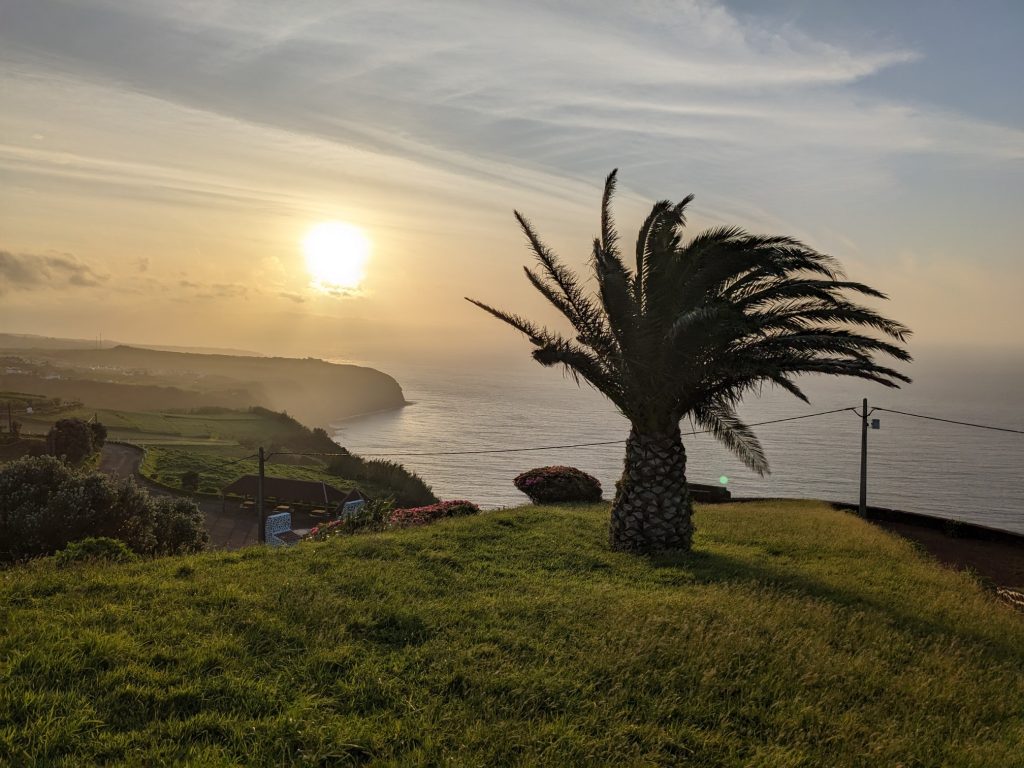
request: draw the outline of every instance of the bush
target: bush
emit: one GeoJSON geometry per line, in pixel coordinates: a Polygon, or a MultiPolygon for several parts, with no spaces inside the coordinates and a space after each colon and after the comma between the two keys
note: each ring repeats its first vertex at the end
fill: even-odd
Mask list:
{"type": "Polygon", "coordinates": [[[341,535],[351,535],[357,533],[380,532],[388,529],[393,509],[393,500],[370,500],[353,512],[336,519],[314,527],[305,538],[314,541],[323,541],[341,535]]]}
{"type": "MultiPolygon", "coordinates": [[[[47,446],[50,454],[58,458],[62,457],[72,464],[79,464],[96,451],[94,441],[97,433],[90,424],[80,419],[71,418],[58,420],[49,431],[47,435],[47,446]]],[[[105,440],[105,428],[102,434],[105,440]]]]}
{"type": "Polygon", "coordinates": [[[440,519],[476,514],[481,511],[476,504],[463,500],[450,500],[426,506],[394,510],[390,518],[390,528],[402,528],[432,523],[440,519]]]}
{"type": "Polygon", "coordinates": [[[181,488],[186,491],[194,492],[198,490],[201,478],[198,472],[194,470],[189,470],[182,473],[180,479],[181,488]]]}
{"type": "Polygon", "coordinates": [[[90,429],[92,440],[92,452],[99,451],[104,445],[107,439],[108,433],[107,428],[101,423],[97,421],[93,421],[88,423],[90,429]]]}
{"type": "Polygon", "coordinates": [[[576,468],[565,466],[551,466],[532,469],[517,476],[513,481],[517,489],[526,494],[534,504],[544,503],[577,502],[586,503],[600,501],[602,496],[602,489],[599,481],[592,476],[576,468]]]}
{"type": "Polygon", "coordinates": [[[209,538],[203,515],[195,502],[187,498],[159,497],[153,500],[153,531],[156,542],[150,554],[161,555],[173,555],[197,552],[206,548],[209,538]]]}
{"type": "Polygon", "coordinates": [[[0,467],[0,562],[56,553],[69,543],[92,537],[105,537],[122,541],[131,550],[140,554],[169,554],[195,551],[204,547],[207,541],[202,516],[194,502],[186,499],[154,498],[129,479],[118,485],[100,473],[77,471],[53,456],[23,458],[0,467]]]}
{"type": "Polygon", "coordinates": [[[343,456],[335,457],[328,466],[328,472],[333,475],[369,485],[376,489],[386,489],[386,493],[392,496],[396,504],[402,506],[416,506],[432,504],[439,502],[430,487],[417,475],[398,463],[384,460],[366,460],[352,453],[343,456]]]}
{"type": "Polygon", "coordinates": [[[57,568],[64,568],[77,563],[102,561],[117,563],[127,563],[137,560],[138,556],[134,553],[121,541],[106,537],[89,537],[69,544],[55,556],[57,568]]]}

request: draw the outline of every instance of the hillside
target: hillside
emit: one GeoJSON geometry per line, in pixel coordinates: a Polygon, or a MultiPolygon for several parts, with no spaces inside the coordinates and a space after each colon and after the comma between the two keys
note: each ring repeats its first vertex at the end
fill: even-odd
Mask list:
{"type": "Polygon", "coordinates": [[[765,503],[700,508],[694,555],[649,561],[609,552],[605,545],[607,506],[520,508],[408,530],[274,551],[262,549],[59,571],[49,561],[0,573],[0,761],[21,765],[159,764],[232,765],[450,764],[473,765],[936,765],[989,766],[1017,764],[1024,746],[1024,619],[997,602],[968,575],[939,568],[906,542],[817,502],[765,503]]]}
{"type": "Polygon", "coordinates": [[[91,407],[144,411],[197,408],[207,406],[242,408],[256,405],[279,411],[286,411],[312,426],[325,426],[333,420],[368,412],[400,407],[406,403],[400,385],[391,376],[371,368],[330,363],[314,358],[301,359],[188,353],[120,346],[108,349],[54,349],[40,348],[11,350],[0,368],[0,390],[23,392],[84,402],[91,407]]]}
{"type": "MultiPolygon", "coordinates": [[[[0,332],[0,351],[8,351],[30,349],[69,350],[70,349],[105,349],[123,345],[122,342],[108,340],[60,338],[31,334],[16,334],[0,332]]],[[[259,353],[242,349],[215,347],[177,346],[169,345],[137,344],[131,345],[148,349],[205,354],[222,354],[242,356],[261,356],[259,353]]]]}
{"type": "MultiPolygon", "coordinates": [[[[0,417],[4,415],[6,402],[12,403],[25,432],[21,440],[9,443],[0,432],[0,462],[45,451],[45,443],[37,436],[45,435],[59,418],[96,419],[107,428],[108,440],[127,443],[145,449],[139,470],[142,476],[167,489],[183,491],[182,479],[185,472],[198,472],[198,490],[205,494],[219,494],[222,488],[243,475],[257,473],[256,451],[261,446],[268,452],[267,475],[323,481],[343,490],[358,488],[373,497],[392,498],[405,505],[415,506],[436,501],[428,486],[419,477],[393,462],[352,459],[340,467],[336,456],[292,456],[294,452],[328,454],[343,450],[322,430],[311,430],[290,416],[258,407],[245,410],[235,410],[207,407],[191,413],[142,412],[54,404],[41,398],[13,393],[0,392],[0,417]],[[25,413],[26,405],[32,406],[33,413],[25,413]]],[[[116,466],[114,472],[125,468],[116,466]]]]}

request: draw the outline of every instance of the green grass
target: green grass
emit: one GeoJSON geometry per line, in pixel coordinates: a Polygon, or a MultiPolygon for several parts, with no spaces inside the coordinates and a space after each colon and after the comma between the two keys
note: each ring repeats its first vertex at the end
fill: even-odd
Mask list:
{"type": "Polygon", "coordinates": [[[651,561],[610,552],[605,545],[607,507],[526,508],[443,522],[427,528],[301,545],[288,551],[254,550],[60,571],[46,562],[0,574],[0,762],[29,766],[136,765],[450,765],[1019,766],[1024,747],[1024,619],[996,602],[971,576],[941,569],[904,541],[820,503],[733,504],[700,509],[695,554],[651,561]]]}
{"type": "MultiPolygon", "coordinates": [[[[180,488],[182,474],[190,470],[200,472],[200,491],[206,493],[218,493],[222,488],[243,475],[257,473],[258,465],[255,459],[236,462],[232,460],[253,454],[251,450],[237,445],[210,448],[202,445],[194,445],[179,447],[171,445],[148,445],[145,458],[140,470],[143,475],[164,485],[180,488]]],[[[300,465],[267,463],[267,475],[327,482],[340,490],[347,490],[353,486],[353,482],[328,474],[322,464],[300,465]]]]}
{"type": "MultiPolygon", "coordinates": [[[[230,460],[254,454],[261,444],[268,452],[333,453],[342,450],[323,432],[311,431],[289,416],[259,408],[247,410],[208,409],[194,413],[131,412],[81,407],[24,417],[26,433],[45,434],[58,418],[97,419],[108,428],[108,440],[126,442],[146,448],[146,456],[140,469],[143,475],[164,486],[181,490],[181,476],[188,471],[200,472],[200,492],[214,494],[241,475],[257,473],[256,460],[229,465],[230,460]]],[[[268,475],[327,482],[342,491],[356,487],[374,497],[394,498],[409,507],[437,500],[422,481],[397,464],[354,461],[347,471],[328,472],[332,457],[290,457],[281,454],[268,465],[268,475]]],[[[0,448],[0,463],[20,456],[24,451],[0,448]]]]}
{"type": "Polygon", "coordinates": [[[45,414],[35,417],[28,415],[19,416],[28,432],[46,433],[57,418],[73,418],[90,419],[95,415],[108,429],[110,439],[123,439],[143,445],[180,441],[212,441],[216,443],[249,443],[285,440],[295,435],[296,425],[263,413],[240,411],[217,414],[189,414],[146,412],[132,412],[82,407],[63,411],[57,414],[45,414]]]}

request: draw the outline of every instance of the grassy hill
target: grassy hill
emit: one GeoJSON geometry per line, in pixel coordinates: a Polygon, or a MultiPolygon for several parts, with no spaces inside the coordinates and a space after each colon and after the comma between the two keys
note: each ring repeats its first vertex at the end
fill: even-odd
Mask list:
{"type": "MultiPolygon", "coordinates": [[[[253,456],[260,445],[270,452],[284,451],[330,453],[342,450],[326,434],[313,431],[287,415],[260,408],[245,410],[205,408],[196,413],[134,412],[126,410],[80,407],[47,408],[37,405],[33,414],[22,413],[18,416],[26,433],[45,434],[59,418],[97,419],[107,427],[109,440],[127,442],[147,449],[140,470],[142,475],[166,487],[182,490],[182,475],[194,470],[200,474],[199,491],[213,495],[240,476],[257,473],[257,460],[238,461],[244,457],[253,456]]],[[[271,455],[267,465],[267,475],[326,482],[341,490],[358,488],[374,497],[392,497],[409,507],[437,500],[423,481],[397,464],[386,462],[350,462],[344,471],[331,471],[332,457],[295,456],[271,455]]],[[[8,446],[0,435],[0,462],[43,451],[44,444],[27,437],[8,446]]],[[[0,392],[0,413],[5,398],[32,397],[0,392]]]]}
{"type": "Polygon", "coordinates": [[[434,526],[275,551],[260,549],[59,572],[50,561],[0,573],[0,761],[20,765],[344,765],[348,764],[817,766],[902,765],[1010,766],[1024,753],[1024,618],[998,603],[968,575],[941,569],[906,542],[822,504],[787,502],[700,508],[694,555],[649,561],[611,552],[605,546],[607,506],[520,509],[443,522],[434,526]]]}
{"type": "Polygon", "coordinates": [[[178,352],[120,346],[107,349],[60,349],[38,348],[10,350],[0,370],[0,388],[83,402],[93,407],[142,411],[161,411],[212,406],[242,408],[256,405],[279,411],[286,410],[312,426],[324,426],[337,419],[374,411],[400,407],[406,403],[400,385],[390,376],[373,368],[335,364],[312,358],[301,359],[178,352]]]}

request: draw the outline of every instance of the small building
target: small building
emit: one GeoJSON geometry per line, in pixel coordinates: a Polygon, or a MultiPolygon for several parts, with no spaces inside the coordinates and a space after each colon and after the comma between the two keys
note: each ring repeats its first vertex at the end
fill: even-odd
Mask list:
{"type": "Polygon", "coordinates": [[[343,500],[333,512],[334,516],[340,516],[352,513],[364,505],[370,499],[357,489],[353,489],[347,494],[343,500]]]}
{"type": "MultiPolygon", "coordinates": [[[[264,507],[269,509],[283,504],[326,509],[338,509],[347,501],[351,501],[350,497],[352,492],[346,493],[322,481],[315,481],[265,476],[263,483],[264,507]],[[271,501],[275,502],[272,507],[271,501]]],[[[240,496],[247,499],[256,499],[258,492],[258,475],[244,475],[222,489],[221,493],[225,496],[240,496]]]]}

